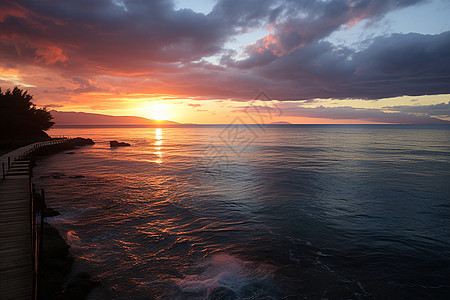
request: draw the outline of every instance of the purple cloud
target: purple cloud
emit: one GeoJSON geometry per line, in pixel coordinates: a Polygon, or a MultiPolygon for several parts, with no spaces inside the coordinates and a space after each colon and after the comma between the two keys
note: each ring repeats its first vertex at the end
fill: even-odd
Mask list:
{"type": "Polygon", "coordinates": [[[0,67],[18,69],[35,65],[66,79],[65,87],[73,92],[118,91],[125,93],[161,94],[202,99],[223,99],[250,100],[262,89],[278,100],[312,100],[318,98],[351,98],[374,99],[406,95],[425,95],[450,93],[448,81],[450,74],[450,31],[435,35],[399,34],[378,37],[366,43],[367,48],[359,50],[336,46],[324,40],[330,33],[363,20],[373,21],[381,18],[389,11],[425,2],[421,0],[301,1],[287,0],[283,1],[253,0],[242,1],[219,0],[209,14],[197,13],[188,9],[176,10],[173,2],[160,0],[151,1],[135,0],[116,2],[108,0],[90,1],[69,0],[61,1],[18,0],[0,2],[0,67]],[[236,60],[232,50],[224,48],[227,42],[238,34],[262,26],[273,28],[271,34],[247,47],[248,59],[236,60]],[[210,64],[204,59],[213,55],[223,55],[219,65],[210,64]],[[74,82],[78,87],[73,89],[74,82]]]}
{"type": "MultiPolygon", "coordinates": [[[[312,108],[310,107],[301,107],[288,103],[280,104],[280,108],[259,107],[260,112],[270,110],[274,115],[279,108],[283,111],[283,117],[293,117],[308,118],[323,119],[344,120],[357,120],[383,123],[402,124],[450,124],[450,121],[442,120],[422,112],[419,108],[419,114],[405,111],[403,112],[395,107],[390,111],[386,111],[379,109],[355,108],[346,106],[342,107],[328,107],[320,106],[312,108]]],[[[233,111],[235,112],[246,113],[248,108],[244,106],[233,111]]]]}

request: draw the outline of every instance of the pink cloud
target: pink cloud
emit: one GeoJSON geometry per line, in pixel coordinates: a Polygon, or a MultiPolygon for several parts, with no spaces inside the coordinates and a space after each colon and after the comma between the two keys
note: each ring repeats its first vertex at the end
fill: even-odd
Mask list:
{"type": "Polygon", "coordinates": [[[65,54],[64,54],[62,49],[56,46],[50,45],[50,46],[39,48],[35,51],[36,56],[34,61],[37,62],[43,62],[47,65],[52,65],[58,62],[68,62],[69,60],[65,54]]]}

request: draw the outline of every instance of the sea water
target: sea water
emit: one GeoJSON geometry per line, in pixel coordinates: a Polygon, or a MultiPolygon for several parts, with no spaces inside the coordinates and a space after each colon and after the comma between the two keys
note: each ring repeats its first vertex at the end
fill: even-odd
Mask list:
{"type": "Polygon", "coordinates": [[[414,298],[448,299],[450,289],[450,126],[367,125],[303,125],[298,126],[190,126],[135,128],[60,128],[49,130],[50,135],[92,138],[97,144],[39,158],[34,173],[36,187],[46,189],[48,205],[60,211],[61,215],[50,219],[68,241],[76,261],[74,271],[86,270],[101,281],[104,287],[95,291],[93,296],[117,299],[406,299],[414,298]],[[110,140],[129,142],[131,147],[109,148],[110,140]]]}

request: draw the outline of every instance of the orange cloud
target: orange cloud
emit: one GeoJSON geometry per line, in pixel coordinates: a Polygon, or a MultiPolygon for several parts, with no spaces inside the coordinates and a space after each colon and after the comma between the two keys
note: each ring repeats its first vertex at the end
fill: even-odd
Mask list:
{"type": "Polygon", "coordinates": [[[255,44],[248,46],[247,45],[247,49],[251,54],[251,52],[255,53],[256,52],[260,54],[265,53],[263,52],[269,51],[273,54],[277,56],[281,56],[282,52],[280,51],[279,42],[276,36],[272,34],[269,34],[263,38],[257,40],[255,44]]]}
{"type": "Polygon", "coordinates": [[[25,19],[27,14],[26,13],[26,9],[25,9],[21,6],[15,3],[11,3],[4,4],[6,3],[0,4],[0,22],[4,22],[7,16],[11,16],[25,19]]]}
{"type": "Polygon", "coordinates": [[[64,54],[62,49],[56,46],[51,45],[46,47],[37,49],[35,53],[37,55],[35,58],[35,62],[43,62],[47,65],[52,65],[58,62],[68,62],[69,60],[65,54],[64,54]]]}

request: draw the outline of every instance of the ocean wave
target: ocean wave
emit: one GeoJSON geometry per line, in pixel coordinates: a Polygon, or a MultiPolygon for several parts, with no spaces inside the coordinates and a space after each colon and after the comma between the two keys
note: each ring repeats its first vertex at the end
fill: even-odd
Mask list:
{"type": "Polygon", "coordinates": [[[276,288],[272,278],[273,276],[273,270],[270,266],[240,259],[240,258],[225,254],[217,254],[202,262],[195,266],[193,274],[186,275],[183,279],[176,279],[175,281],[181,293],[182,297],[188,297],[194,299],[274,299],[276,292],[276,288]]]}

